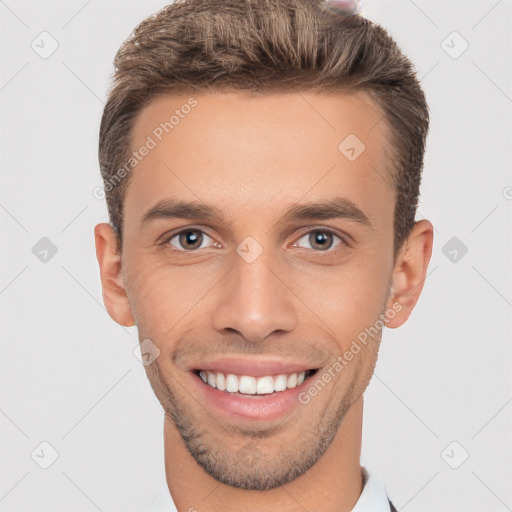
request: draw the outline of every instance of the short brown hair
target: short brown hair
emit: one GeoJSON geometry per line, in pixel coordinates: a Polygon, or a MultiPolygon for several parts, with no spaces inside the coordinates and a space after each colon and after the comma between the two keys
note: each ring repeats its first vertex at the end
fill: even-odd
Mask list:
{"type": "Polygon", "coordinates": [[[314,90],[320,92],[341,92],[362,91],[371,96],[382,111],[390,132],[388,167],[396,198],[394,218],[394,256],[407,237],[415,221],[429,116],[426,99],[411,63],[403,54],[384,28],[360,15],[346,16],[335,13],[318,0],[177,0],[139,24],[118,51],[114,61],[115,73],[101,122],[99,144],[99,159],[111,224],[118,235],[119,251],[122,246],[123,202],[130,175],[113,186],[112,178],[130,155],[131,131],[137,115],[153,99],[161,94],[234,91],[262,94],[314,90]]]}

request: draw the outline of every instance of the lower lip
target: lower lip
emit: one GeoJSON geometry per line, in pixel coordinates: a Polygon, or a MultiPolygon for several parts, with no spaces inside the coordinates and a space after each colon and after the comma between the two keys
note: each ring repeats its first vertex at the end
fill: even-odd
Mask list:
{"type": "Polygon", "coordinates": [[[232,418],[244,418],[252,420],[271,421],[279,418],[289,413],[296,407],[301,405],[297,396],[310,384],[310,378],[305,379],[303,383],[299,386],[270,394],[258,395],[245,395],[238,393],[229,393],[212,387],[204,382],[198,374],[190,372],[193,379],[204,399],[207,404],[211,404],[213,408],[225,415],[232,418]]]}

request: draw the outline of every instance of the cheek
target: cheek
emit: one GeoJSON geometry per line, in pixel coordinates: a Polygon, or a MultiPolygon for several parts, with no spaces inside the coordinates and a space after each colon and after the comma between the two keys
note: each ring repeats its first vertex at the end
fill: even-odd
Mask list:
{"type": "Polygon", "coordinates": [[[197,313],[201,308],[202,299],[218,280],[215,273],[205,266],[193,265],[174,267],[164,262],[159,258],[146,255],[142,255],[131,259],[126,263],[127,293],[129,301],[138,323],[139,329],[148,337],[152,336],[156,338],[163,336],[173,328],[173,337],[189,325],[192,319],[197,321],[197,313]],[[194,316],[190,314],[194,310],[194,316]]]}
{"type": "Polygon", "coordinates": [[[375,324],[386,303],[390,271],[377,261],[371,262],[367,261],[363,263],[354,263],[342,268],[332,269],[327,273],[320,271],[302,280],[302,296],[305,302],[317,315],[321,319],[328,330],[335,335],[339,350],[343,351],[350,347],[352,340],[357,339],[358,335],[375,324]]]}

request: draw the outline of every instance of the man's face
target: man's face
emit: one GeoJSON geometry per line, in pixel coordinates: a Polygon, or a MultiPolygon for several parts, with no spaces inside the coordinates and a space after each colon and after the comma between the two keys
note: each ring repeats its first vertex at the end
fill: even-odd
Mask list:
{"type": "MultiPolygon", "coordinates": [[[[136,120],[131,147],[136,151],[152,137],[156,144],[134,169],[125,199],[122,266],[128,300],[142,340],[149,338],[161,353],[146,369],[152,388],[168,416],[173,419],[191,455],[209,473],[222,482],[242,488],[265,489],[289,482],[311,467],[331,443],[349,406],[362,395],[371,377],[379,350],[380,332],[361,349],[308,403],[301,403],[297,394],[310,388],[348,350],[361,333],[375,325],[388,306],[393,260],[393,218],[395,198],[385,167],[385,127],[380,111],[363,95],[282,94],[253,98],[243,94],[196,95],[197,105],[158,141],[155,129],[188,102],[188,96],[168,96],[155,99],[136,120]],[[317,370],[298,387],[266,394],[232,393],[206,385],[196,371],[210,369],[252,377],[288,375],[300,369],[317,370]],[[146,213],[163,200],[189,202],[218,209],[217,216],[182,218],[160,212],[143,222],[146,213]],[[285,215],[290,208],[332,202],[339,206],[337,214],[285,215]],[[277,367],[250,366],[250,362],[277,362],[277,367]],[[249,465],[244,450],[256,450],[249,465]],[[354,135],[366,146],[362,149],[354,135]]],[[[254,381],[245,379],[249,390],[254,381]]]]}

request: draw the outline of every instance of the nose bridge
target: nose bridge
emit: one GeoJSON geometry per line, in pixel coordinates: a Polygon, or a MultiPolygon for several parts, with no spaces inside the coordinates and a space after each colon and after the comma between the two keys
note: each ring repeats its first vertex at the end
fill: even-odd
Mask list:
{"type": "Polygon", "coordinates": [[[275,331],[289,331],[294,329],[297,323],[297,314],[291,292],[283,283],[278,271],[273,268],[278,266],[271,250],[265,250],[253,239],[248,238],[237,247],[233,260],[233,267],[226,277],[227,281],[221,289],[213,315],[213,324],[215,329],[220,330],[230,329],[238,331],[248,341],[258,342],[264,339],[275,331]]]}

